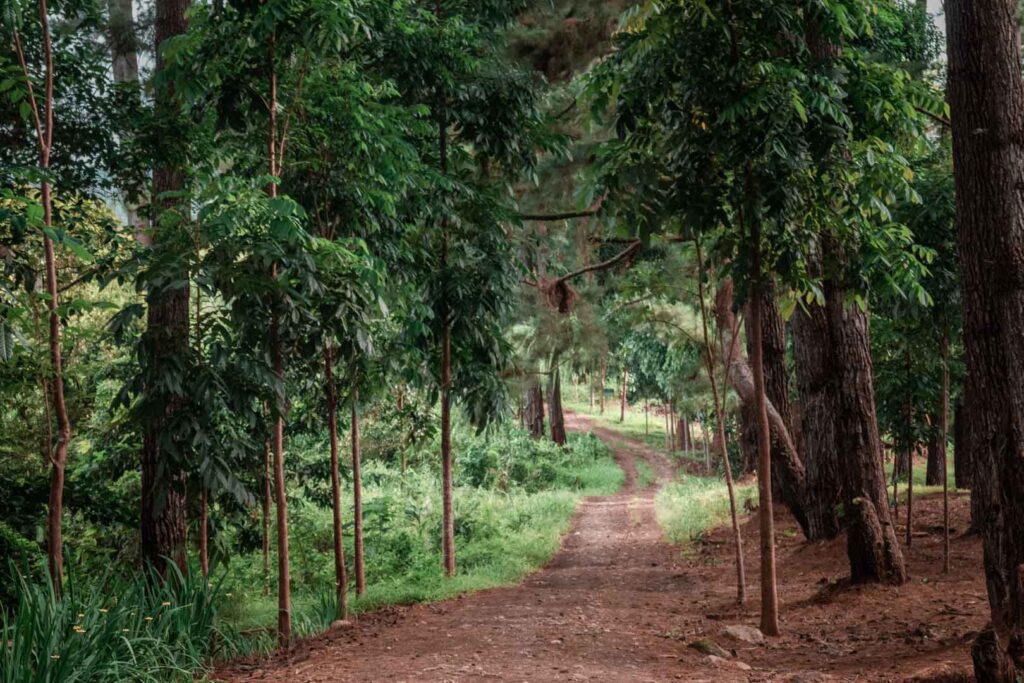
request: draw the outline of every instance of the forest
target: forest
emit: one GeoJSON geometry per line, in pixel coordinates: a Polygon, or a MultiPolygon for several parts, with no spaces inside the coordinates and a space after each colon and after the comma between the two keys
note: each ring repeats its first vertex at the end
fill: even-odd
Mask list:
{"type": "Polygon", "coordinates": [[[0,683],[155,681],[884,681],[1016,683],[1024,679],[1024,287],[1024,29],[1018,0],[30,0],[0,1],[0,683]]]}

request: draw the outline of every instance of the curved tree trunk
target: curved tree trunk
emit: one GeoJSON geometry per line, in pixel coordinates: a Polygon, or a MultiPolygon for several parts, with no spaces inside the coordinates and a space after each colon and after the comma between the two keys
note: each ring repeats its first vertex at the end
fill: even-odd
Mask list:
{"type": "Polygon", "coordinates": [[[1024,328],[1024,195],[1024,139],[1024,84],[1021,73],[1017,0],[946,1],[949,78],[948,95],[951,107],[958,246],[961,268],[967,377],[965,389],[966,453],[972,469],[972,521],[982,532],[985,570],[992,625],[976,639],[973,656],[978,681],[1011,683],[1024,671],[1024,495],[1024,328]]]}

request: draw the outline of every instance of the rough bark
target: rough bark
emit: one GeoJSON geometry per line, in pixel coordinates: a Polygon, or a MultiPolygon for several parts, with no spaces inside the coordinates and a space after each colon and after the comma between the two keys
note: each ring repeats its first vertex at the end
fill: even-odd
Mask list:
{"type": "Polygon", "coordinates": [[[524,400],[524,418],[527,429],[532,437],[538,439],[543,438],[545,431],[545,425],[543,391],[539,382],[532,374],[527,383],[524,400]]]}
{"type": "MultiPolygon", "coordinates": [[[[348,579],[344,553],[340,472],[339,463],[339,443],[337,413],[338,400],[333,367],[333,352],[329,343],[324,349],[325,379],[330,452],[333,536],[333,544],[335,579],[336,615],[338,619],[346,619],[348,611],[348,579]]],[[[398,399],[401,403],[401,394],[398,399]]]]}
{"type": "MultiPolygon", "coordinates": [[[[842,485],[843,509],[848,512],[845,522],[851,577],[854,582],[884,581],[897,584],[906,581],[907,573],[888,507],[882,463],[882,448],[878,431],[875,407],[868,313],[859,307],[845,305],[845,292],[830,281],[825,281],[826,311],[835,364],[836,414],[836,441],[842,485]]],[[[826,240],[836,262],[841,264],[844,260],[837,247],[826,240]]]]}
{"type": "Polygon", "coordinates": [[[550,377],[549,414],[551,434],[551,440],[556,444],[564,446],[566,442],[566,432],[561,399],[561,393],[560,370],[556,362],[552,369],[550,377]]]}
{"type": "Polygon", "coordinates": [[[975,643],[974,658],[976,679],[1009,683],[1024,671],[1024,504],[1024,386],[1024,166],[1024,84],[1021,73],[1016,0],[967,1],[949,0],[946,4],[949,75],[948,97],[951,107],[958,246],[961,269],[967,375],[965,390],[966,447],[972,471],[972,521],[982,531],[985,572],[993,632],[983,632],[975,643]]]}
{"type": "MultiPolygon", "coordinates": [[[[185,406],[185,396],[155,396],[160,377],[181,365],[174,360],[188,353],[189,333],[189,287],[150,290],[148,297],[147,338],[149,349],[149,364],[146,390],[150,405],[163,405],[160,412],[149,416],[144,430],[141,460],[141,546],[144,560],[163,575],[167,558],[185,570],[186,513],[183,465],[168,447],[169,429],[185,406]]],[[[158,0],[156,5],[155,44],[157,51],[156,67],[158,72],[165,66],[160,47],[165,41],[187,30],[185,15],[190,0],[158,0]]],[[[182,168],[158,162],[153,175],[153,197],[180,190],[185,186],[182,168]]],[[[156,110],[166,112],[173,109],[173,92],[157,91],[155,98],[156,110]]],[[[161,237],[160,231],[153,231],[152,240],[159,248],[161,237]]],[[[162,208],[171,208],[165,201],[162,208]]]]}
{"type": "Polygon", "coordinates": [[[792,320],[796,381],[800,397],[803,441],[802,453],[805,470],[805,506],[808,540],[830,539],[838,535],[840,528],[837,512],[841,494],[841,483],[835,421],[837,413],[835,384],[836,379],[825,307],[815,306],[797,308],[792,320]]]}
{"type": "Polygon", "coordinates": [[[351,404],[351,446],[353,489],[353,530],[354,562],[356,577],[356,589],[357,595],[363,595],[365,588],[364,546],[361,479],[361,449],[358,404],[358,392],[353,389],[351,404]]]}

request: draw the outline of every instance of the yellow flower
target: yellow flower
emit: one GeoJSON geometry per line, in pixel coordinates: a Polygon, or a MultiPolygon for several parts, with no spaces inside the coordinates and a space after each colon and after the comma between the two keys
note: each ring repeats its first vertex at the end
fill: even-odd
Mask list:
{"type": "Polygon", "coordinates": [[[153,617],[149,616],[147,616],[143,618],[145,619],[143,620],[148,621],[152,621],[153,619],[153,617]]]}
{"type": "Polygon", "coordinates": [[[49,657],[53,660],[58,660],[60,659],[60,655],[56,654],[54,654],[49,657]]]}
{"type": "Polygon", "coordinates": [[[163,602],[162,601],[162,606],[166,607],[171,605],[171,602],[167,601],[163,602]]]}
{"type": "Polygon", "coordinates": [[[99,611],[101,613],[108,613],[108,609],[104,608],[99,608],[98,612],[99,611]]]}
{"type": "Polygon", "coordinates": [[[83,613],[79,613],[78,615],[78,619],[81,619],[85,617],[85,614],[83,613]]]}

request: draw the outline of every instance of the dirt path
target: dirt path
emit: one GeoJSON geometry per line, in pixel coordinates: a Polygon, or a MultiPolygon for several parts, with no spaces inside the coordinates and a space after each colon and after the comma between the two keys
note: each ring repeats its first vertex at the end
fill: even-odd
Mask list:
{"type": "Polygon", "coordinates": [[[708,671],[680,639],[670,637],[696,586],[679,552],[665,541],[654,516],[654,497],[659,486],[673,477],[673,467],[664,455],[572,414],[566,419],[571,430],[591,429],[614,448],[616,459],[626,474],[624,489],[612,496],[590,498],[582,503],[561,548],[547,566],[517,586],[486,591],[442,603],[389,610],[361,617],[353,627],[304,642],[290,658],[239,668],[222,675],[225,681],[286,681],[293,683],[344,681],[586,681],[747,680],[738,672],[708,671]],[[647,461],[657,481],[638,491],[636,460],[647,461]]]}

